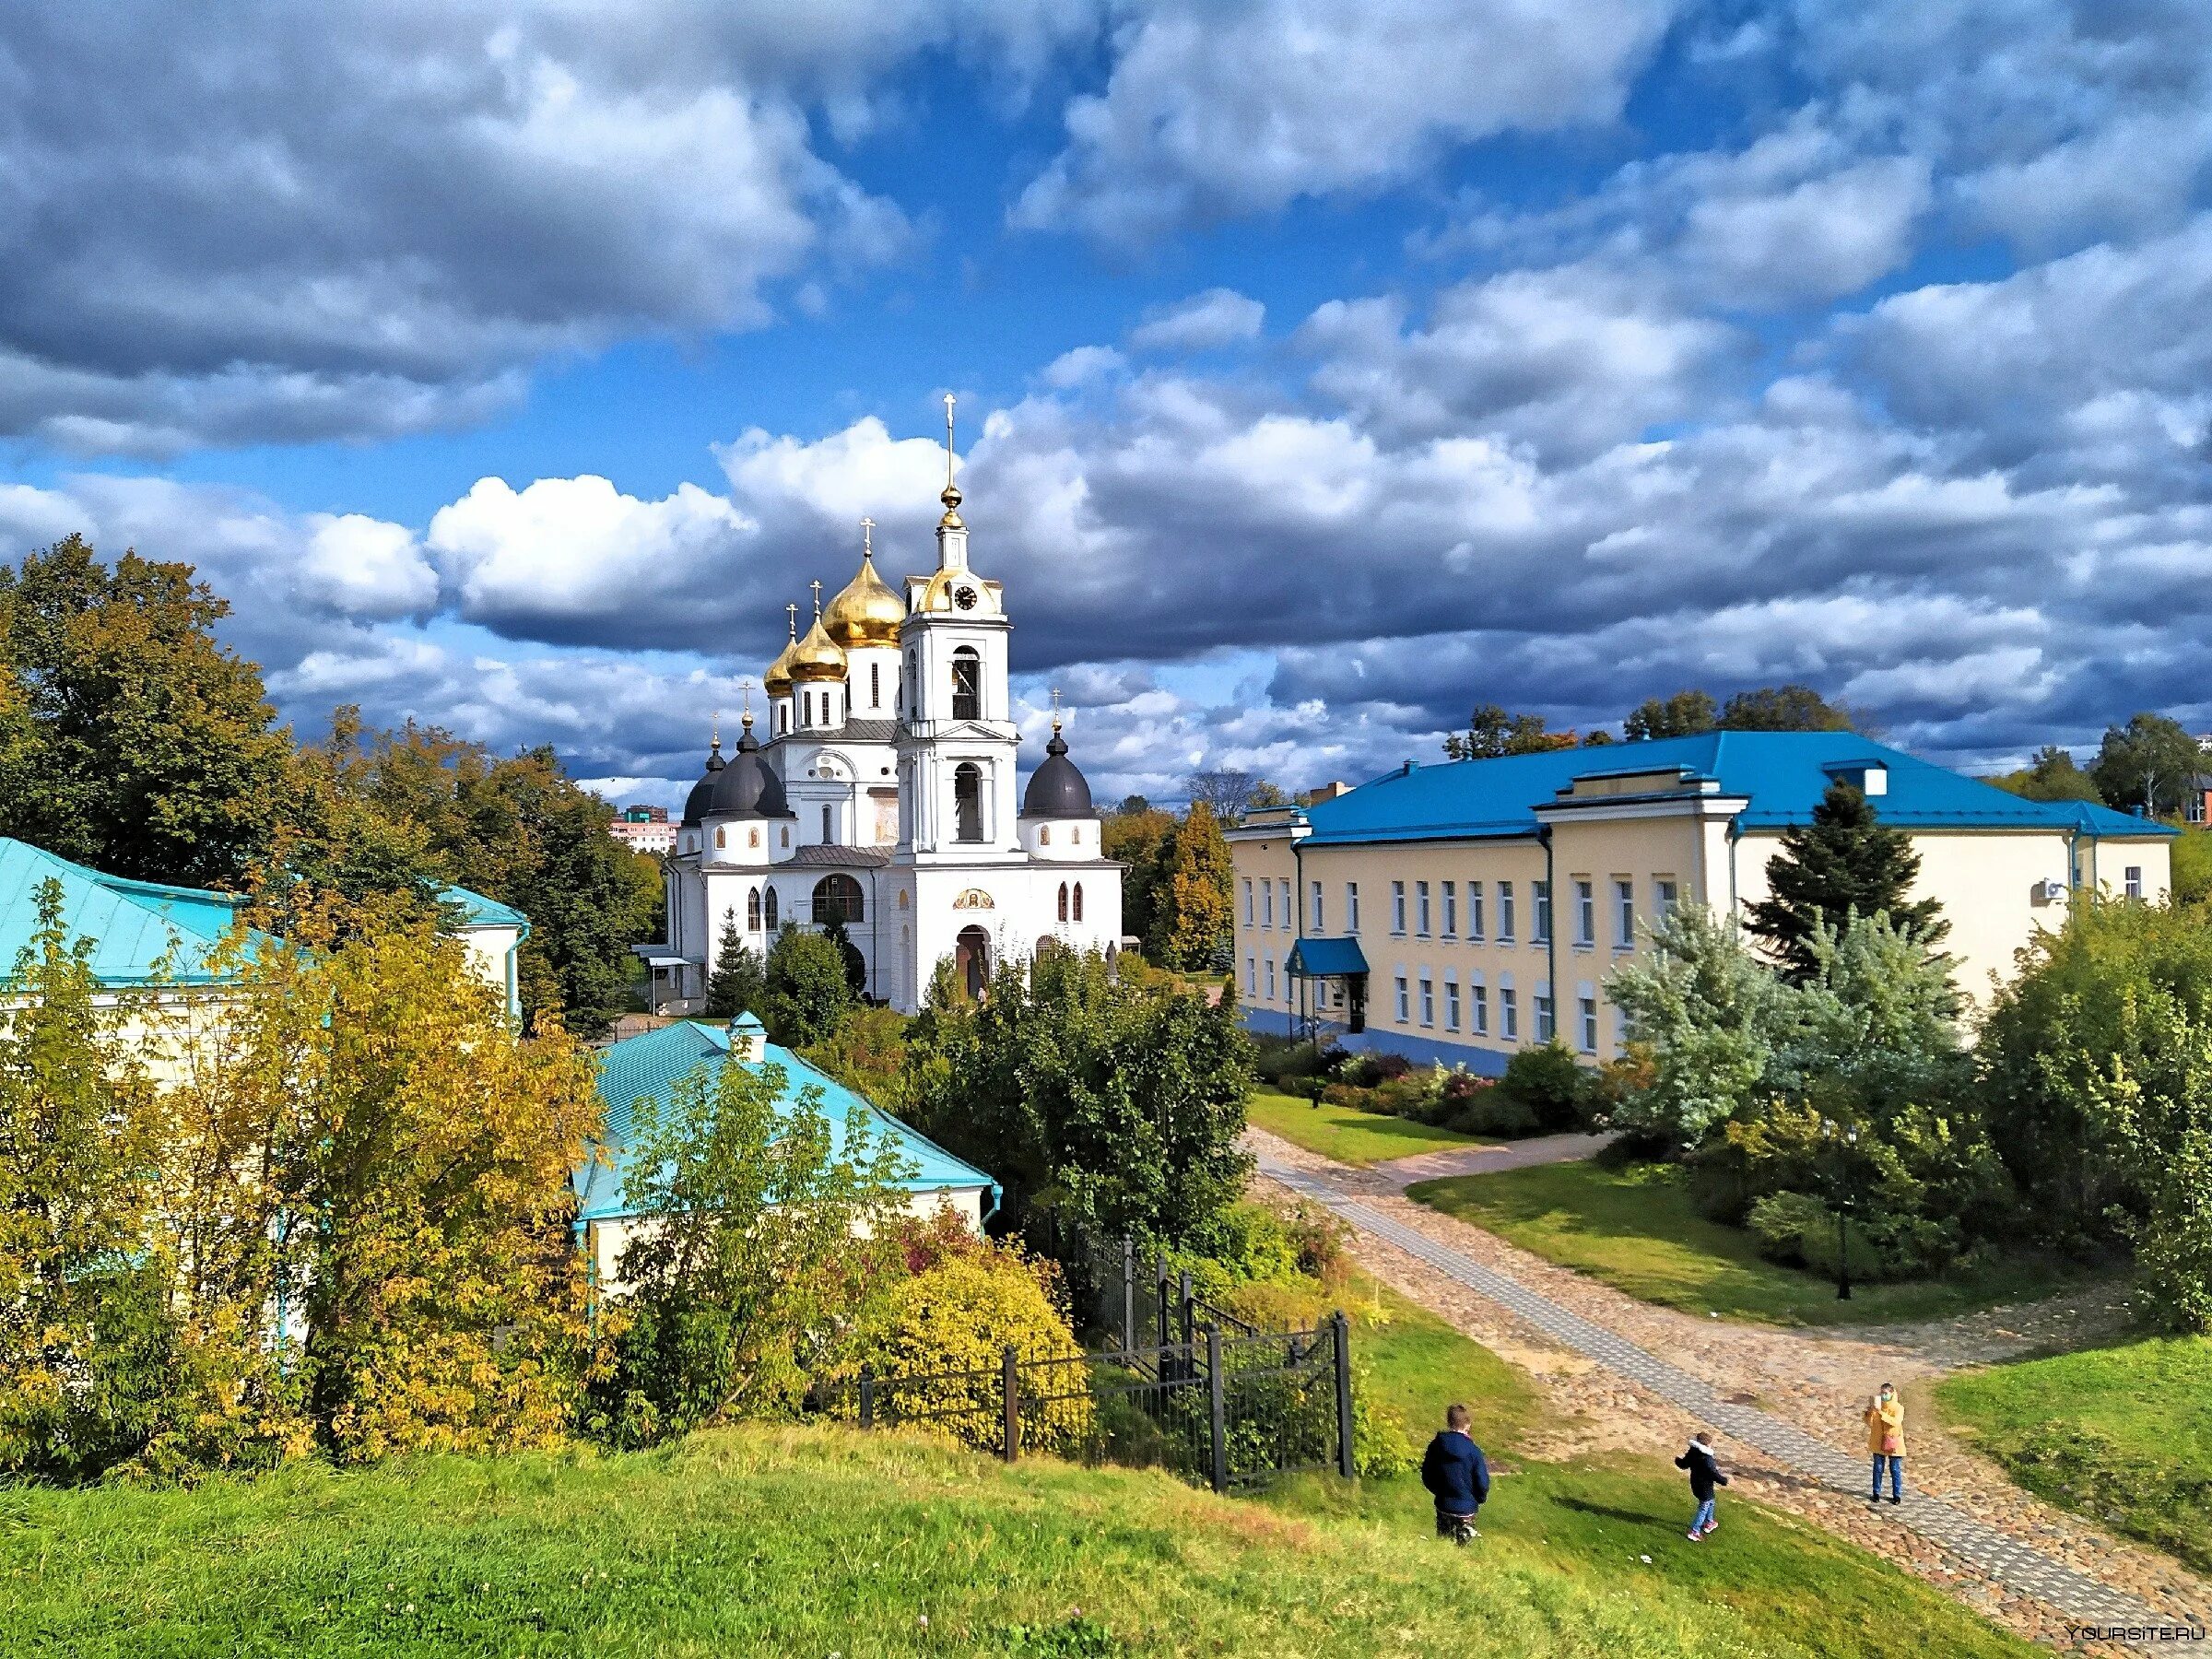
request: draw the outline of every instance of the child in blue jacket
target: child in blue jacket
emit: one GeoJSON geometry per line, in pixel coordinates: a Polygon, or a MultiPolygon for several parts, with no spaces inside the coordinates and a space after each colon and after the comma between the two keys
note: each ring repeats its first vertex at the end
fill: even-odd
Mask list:
{"type": "Polygon", "coordinates": [[[1477,1512],[1488,1494],[1490,1478],[1484,1454],[1467,1432],[1470,1416],[1467,1406],[1456,1403],[1447,1408],[1446,1428],[1433,1438],[1424,1455],[1421,1473],[1423,1484],[1434,1499],[1438,1535],[1464,1544],[1479,1535],[1473,1524],[1477,1512]]]}

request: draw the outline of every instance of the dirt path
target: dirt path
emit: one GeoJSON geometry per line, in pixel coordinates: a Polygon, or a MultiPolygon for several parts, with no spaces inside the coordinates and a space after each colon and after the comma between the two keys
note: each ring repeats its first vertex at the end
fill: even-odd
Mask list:
{"type": "Polygon", "coordinates": [[[1358,1190],[1401,1194],[1410,1184],[1425,1181],[1578,1160],[1592,1157],[1612,1143],[1613,1135],[1561,1134],[1465,1148],[1437,1151],[1382,1160],[1359,1171],[1345,1167],[1342,1177],[1358,1190]]]}
{"type": "Polygon", "coordinates": [[[1748,1491],[1900,1564],[2031,1639],[2065,1645],[2065,1603],[2080,1606],[2090,1581],[2122,1601],[2176,1620],[2212,1615],[2212,1586],[2164,1556],[2111,1536],[2015,1488],[1994,1465],[1967,1452],[1940,1432],[1927,1391],[1948,1370],[2090,1338],[2120,1322],[2110,1297],[2088,1292],[1936,1322],[1813,1335],[1696,1317],[1644,1303],[1512,1246],[1495,1235],[1374,1188],[1355,1172],[1255,1130],[1248,1141],[1280,1182],[1342,1194],[1389,1230],[1408,1229],[1434,1261],[1361,1230],[1354,1253],[1381,1277],[1538,1378],[1562,1422],[1526,1452],[1549,1458],[1612,1449],[1670,1454],[1697,1421],[1661,1389],[1559,1338],[1465,1279],[1502,1275],[1538,1300],[1634,1349],[1629,1371],[1659,1356],[1676,1377],[1709,1387],[1715,1411],[1766,1418],[1821,1443],[1793,1459],[1725,1443],[1748,1491]],[[1905,1524],[1902,1512],[1868,1510],[1857,1480],[1839,1478],[1865,1446],[1858,1410],[1881,1380],[1896,1381],[1911,1406],[1909,1477],[1913,1492],[1939,1500],[1922,1518],[1937,1533],[1955,1513],[1965,1555],[1905,1524]],[[2008,1570],[1993,1572],[1990,1563],[2009,1546],[2008,1570]],[[1456,1277],[1437,1261],[1470,1265],[1456,1277]],[[1974,1525],[2003,1535],[1994,1545],[1974,1525]]]}

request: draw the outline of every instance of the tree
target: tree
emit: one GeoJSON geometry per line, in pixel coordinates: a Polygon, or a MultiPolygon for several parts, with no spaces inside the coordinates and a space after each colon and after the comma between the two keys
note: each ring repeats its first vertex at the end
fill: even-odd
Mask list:
{"type": "Polygon", "coordinates": [[[1807,826],[1793,826],[1781,836],[1782,851],[1770,860],[1767,870],[1770,896],[1748,907],[1748,929],[1761,938],[1790,977],[1800,982],[1812,976],[1818,965],[1814,941],[1823,924],[1841,927],[1848,916],[1887,916],[1898,928],[1932,946],[1949,930],[1934,898],[1912,900],[1907,896],[1920,866],[1907,833],[1880,824],[1863,793],[1841,779],[1830,785],[1807,826]]]}
{"type": "Polygon", "coordinates": [[[288,797],[288,737],[276,728],[256,666],[217,643],[212,629],[229,609],[185,564],[153,562],[128,551],[110,569],[80,535],[73,535],[0,575],[0,638],[11,687],[0,705],[0,830],[107,871],[142,879],[238,888],[272,842],[288,797]]]}
{"type": "Polygon", "coordinates": [[[2178,902],[2194,904],[2212,901],[2212,827],[2185,828],[2171,847],[2171,884],[2173,896],[2178,902]]]}
{"type": "Polygon", "coordinates": [[[1230,942],[1233,919],[1230,891],[1234,863],[1218,820],[1203,801],[1194,801],[1175,831],[1172,858],[1163,899],[1155,912],[1155,935],[1147,941],[1148,953],[1161,964],[1190,972],[1210,970],[1230,942]]]}
{"type": "Polygon", "coordinates": [[[728,1020],[748,1011],[758,1015],[765,1006],[766,971],[760,956],[747,945],[735,915],[725,916],[713,967],[706,985],[704,1012],[709,1018],[728,1020]]]}
{"type": "Polygon", "coordinates": [[[1230,1009],[1166,982],[1141,986],[1111,973],[1102,957],[1055,950],[1024,963],[1002,962],[984,1002],[933,1001],[911,1033],[907,1060],[917,1126],[1000,1181],[1006,1193],[1006,1217],[1048,1254],[1062,1254],[1081,1233],[1100,1240],[1128,1236],[1169,1246],[1206,1240],[1241,1193],[1248,1162],[1239,1147],[1252,1047],[1230,1009]]]}
{"type": "Polygon", "coordinates": [[[822,927],[822,935],[837,951],[852,1000],[855,1003],[865,1001],[868,979],[865,957],[852,940],[843,919],[832,919],[822,927]]]}
{"type": "Polygon", "coordinates": [[[1716,729],[1719,710],[1714,699],[1702,689],[1688,688],[1665,698],[1649,698],[1628,715],[1624,723],[1624,735],[1628,740],[1650,740],[1703,734],[1716,729]]]}
{"type": "Polygon", "coordinates": [[[1730,696],[1718,718],[1718,729],[1733,731],[1804,732],[1863,730],[1862,724],[1848,709],[1830,703],[1811,688],[1798,684],[1747,689],[1730,696]]]}
{"type": "Polygon", "coordinates": [[[2198,743],[2180,724],[2164,715],[2144,711],[2134,715],[2124,727],[2108,727],[2089,773],[2107,804],[2151,817],[2182,812],[2192,779],[2212,770],[2212,764],[2198,743]]]}
{"type": "Polygon", "coordinates": [[[1191,804],[1204,804],[1218,819],[1232,824],[1239,820],[1251,806],[1254,791],[1261,785],[1249,771],[1231,769],[1198,771],[1191,777],[1188,792],[1191,804]]]}
{"type": "Polygon", "coordinates": [[[772,1041],[789,1049],[826,1041],[834,1032],[854,1000],[842,959],[835,943],[821,933],[805,929],[786,920],[769,951],[765,967],[765,995],[761,1016],[772,1041]]]}
{"type": "Polygon", "coordinates": [[[1148,942],[1157,936],[1168,877],[1172,862],[1176,821],[1171,814],[1143,805],[1131,811],[1130,802],[1142,802],[1142,796],[1132,796],[1101,823],[1101,850],[1105,857],[1124,863],[1123,924],[1125,934],[1148,942]]]}
{"type": "Polygon", "coordinates": [[[2053,744],[2038,750],[2028,768],[1989,779],[1995,785],[2028,799],[2047,802],[2082,801],[2100,802],[2102,797],[2092,777],[2078,768],[2070,751],[2053,744]]]}
{"type": "Polygon", "coordinates": [[[1486,759],[1572,747],[1577,740],[1573,732],[1549,733],[1543,716],[1526,713],[1512,714],[1495,703],[1476,706],[1469,714],[1467,731],[1446,736],[1443,752],[1452,759],[1486,759]]]}
{"type": "Polygon", "coordinates": [[[730,1418],[775,1415],[794,1406],[837,1324],[859,1306],[887,1257],[895,1182],[904,1171],[894,1144],[858,1112],[833,1127],[819,1086],[809,1086],[786,1101],[789,1076],[781,1066],[728,1064],[679,1083],[668,1106],[639,1102],[625,1201],[651,1221],[634,1232],[620,1259],[626,1322],[613,1374],[594,1388],[595,1418],[620,1444],[645,1444],[730,1418]]]}

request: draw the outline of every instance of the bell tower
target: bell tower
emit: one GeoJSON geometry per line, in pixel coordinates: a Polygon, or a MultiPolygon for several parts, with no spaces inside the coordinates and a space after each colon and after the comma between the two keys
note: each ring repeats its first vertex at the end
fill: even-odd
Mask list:
{"type": "Polygon", "coordinates": [[[1019,858],[1016,783],[1017,729],[1011,718],[1007,675],[1008,619],[1005,614],[1001,584],[977,576],[969,565],[968,529],[959,512],[963,498],[954,479],[954,397],[947,394],[947,482],[940,498],[945,509],[935,531],[939,553],[935,572],[905,579],[907,616],[899,629],[901,718],[898,746],[902,802],[900,852],[919,863],[1019,858]]]}

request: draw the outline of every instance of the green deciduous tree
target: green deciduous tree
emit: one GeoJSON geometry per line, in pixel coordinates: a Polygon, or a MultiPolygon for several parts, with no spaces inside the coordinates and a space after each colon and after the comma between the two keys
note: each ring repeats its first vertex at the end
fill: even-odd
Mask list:
{"type": "Polygon", "coordinates": [[[1900,929],[1932,946],[1948,933],[1937,900],[1907,897],[1920,865],[1907,834],[1880,824],[1865,794],[1841,779],[1830,786],[1806,826],[1793,826],[1781,836],[1782,849],[1768,864],[1769,896],[1748,907],[1748,930],[1762,939],[1790,977],[1803,982],[1818,970],[1814,941],[1822,925],[1841,926],[1848,916],[1886,916],[1900,929]]]}
{"type": "Polygon", "coordinates": [[[2077,767],[2070,751],[2053,744],[2039,749],[2028,768],[1992,778],[1992,783],[2028,799],[2049,802],[2078,801],[2100,802],[2102,796],[2091,776],[2077,767]]]}
{"type": "Polygon", "coordinates": [[[666,1110],[641,1101],[635,1122],[625,1201],[650,1220],[636,1231],[620,1257],[624,1323],[614,1371],[595,1387],[596,1414],[606,1430],[622,1444],[644,1444],[732,1418],[773,1416],[797,1405],[812,1371],[834,1361],[838,1324],[855,1311],[889,1264],[894,1182],[904,1172],[895,1146],[858,1114],[833,1124],[814,1085],[782,1101],[789,1077],[781,1066],[729,1064],[683,1081],[666,1110]]]}
{"type": "Polygon", "coordinates": [[[1786,686],[1752,688],[1731,695],[1723,707],[1717,723],[1719,729],[1737,731],[1791,732],[1865,730],[1865,724],[1847,709],[1830,702],[1807,686],[1791,684],[1786,686]]]}
{"type": "Polygon", "coordinates": [[[1715,730],[1718,723],[1718,706],[1710,693],[1690,688],[1665,698],[1649,698],[1628,715],[1624,723],[1624,734],[1629,740],[1649,740],[1697,735],[1715,730]]]}
{"type": "Polygon", "coordinates": [[[1123,887],[1123,926],[1125,934],[1150,944],[1159,935],[1160,914],[1173,854],[1176,822],[1171,813],[1151,807],[1141,796],[1132,796],[1102,821],[1101,848],[1104,856],[1125,865],[1123,887]]]}
{"type": "Polygon", "coordinates": [[[1577,739],[1575,733],[1548,731],[1544,717],[1530,713],[1512,713],[1498,704],[1480,704],[1470,712],[1466,731],[1447,735],[1443,746],[1446,756],[1453,759],[1487,759],[1575,747],[1577,739]]]}
{"type": "Polygon", "coordinates": [[[288,798],[288,737],[276,728],[256,666],[217,643],[212,629],[229,609],[184,564],[154,562],[128,551],[111,568],[75,535],[0,574],[0,636],[10,688],[0,700],[0,830],[115,874],[168,882],[237,887],[273,843],[288,798]]]}
{"type": "Polygon", "coordinates": [[[1101,957],[1049,950],[1030,964],[1002,963],[982,1005],[934,1002],[911,1032],[907,1062],[916,1120],[924,1130],[1000,1181],[1007,1192],[1007,1215],[1051,1254],[1079,1230],[1100,1239],[1130,1235],[1168,1244],[1204,1244],[1239,1193],[1248,1163],[1237,1146],[1250,1078],[1250,1044],[1230,1010],[1170,986],[1117,982],[1101,957]]]}
{"type": "Polygon", "coordinates": [[[2125,725],[2108,728],[2089,773],[2107,804],[2154,817],[2181,813],[2192,779],[2212,770],[2212,764],[2192,735],[2174,719],[2145,711],[2133,716],[2125,725]]]}
{"type": "Polygon", "coordinates": [[[713,965],[706,985],[704,1012],[709,1018],[728,1020],[748,1011],[759,1016],[766,1004],[766,968],[760,955],[747,946],[735,915],[725,917],[713,965]]]}
{"type": "Polygon", "coordinates": [[[769,952],[765,966],[765,994],[761,1017],[774,1042],[794,1049],[822,1041],[833,1034],[855,1001],[838,945],[825,935],[785,921],[769,952]]]}
{"type": "Polygon", "coordinates": [[[1203,801],[1194,801],[1174,833],[1171,861],[1155,914],[1155,932],[1146,943],[1153,960],[1184,971],[1201,971],[1214,967],[1230,944],[1233,918],[1230,896],[1234,863],[1218,820],[1203,801]]]}

